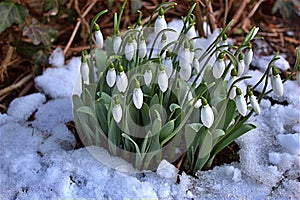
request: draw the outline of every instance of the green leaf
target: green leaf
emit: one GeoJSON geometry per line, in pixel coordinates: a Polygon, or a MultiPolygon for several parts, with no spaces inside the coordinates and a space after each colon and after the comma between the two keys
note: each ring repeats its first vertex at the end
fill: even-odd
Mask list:
{"type": "Polygon", "coordinates": [[[0,20],[0,33],[4,31],[5,29],[9,27],[13,24],[16,23],[21,24],[28,15],[28,9],[22,5],[20,4],[15,3],[11,1],[2,1],[0,4],[1,17],[0,20]]]}
{"type": "Polygon", "coordinates": [[[113,120],[111,120],[110,126],[108,132],[108,138],[111,143],[109,143],[109,148],[111,153],[112,151],[113,155],[117,155],[117,150],[119,146],[121,139],[120,130],[117,125],[115,121],[113,120]]]}
{"type": "Polygon", "coordinates": [[[234,101],[235,100],[228,100],[226,111],[224,124],[223,129],[224,130],[226,130],[231,122],[233,118],[235,113],[236,105],[234,101]]]}
{"type": "Polygon", "coordinates": [[[244,124],[237,128],[233,131],[225,134],[225,135],[215,146],[212,152],[213,157],[214,156],[218,153],[224,148],[227,146],[237,138],[241,136],[251,130],[255,128],[256,128],[256,126],[252,124],[244,124]]]}
{"type": "Polygon", "coordinates": [[[199,148],[200,148],[199,151],[198,158],[204,158],[208,155],[209,155],[212,149],[212,134],[210,132],[206,131],[203,132],[199,134],[201,134],[201,138],[199,148]]]}
{"type": "Polygon", "coordinates": [[[96,101],[95,102],[95,110],[98,122],[99,122],[101,128],[105,134],[108,134],[108,129],[107,112],[108,112],[103,100],[104,99],[100,99],[96,101]]]}
{"type": "Polygon", "coordinates": [[[24,27],[23,32],[23,36],[26,36],[31,39],[34,45],[38,45],[41,43],[43,43],[43,45],[47,46],[47,47],[51,45],[50,37],[46,28],[44,28],[42,24],[38,22],[35,18],[33,18],[30,25],[24,27]]]}
{"type": "Polygon", "coordinates": [[[149,108],[147,104],[145,103],[143,103],[143,105],[141,109],[142,117],[143,125],[146,126],[150,124],[151,122],[150,114],[149,113],[149,108]]]}
{"type": "Polygon", "coordinates": [[[122,136],[132,142],[132,143],[135,147],[136,153],[138,153],[139,157],[141,157],[141,153],[139,147],[135,141],[128,135],[124,133],[122,133],[122,136]]]}
{"type": "Polygon", "coordinates": [[[87,106],[82,106],[80,107],[75,111],[85,113],[92,117],[93,119],[97,121],[97,118],[95,114],[93,109],[91,107],[87,106]]]}
{"type": "Polygon", "coordinates": [[[162,128],[160,132],[159,139],[160,141],[164,140],[167,136],[171,134],[174,129],[174,120],[171,120],[167,122],[162,128]]]}
{"type": "Polygon", "coordinates": [[[212,145],[214,147],[218,140],[221,136],[225,135],[225,132],[221,129],[216,129],[211,132],[212,138],[212,142],[213,140],[212,145]]]}
{"type": "Polygon", "coordinates": [[[98,73],[103,72],[106,70],[107,66],[106,64],[107,56],[106,54],[102,49],[96,48],[95,53],[95,60],[96,66],[98,70],[98,73]]]}
{"type": "Polygon", "coordinates": [[[181,109],[181,106],[177,105],[179,104],[173,103],[169,106],[170,111],[172,112],[176,110],[177,109],[181,109]]]}

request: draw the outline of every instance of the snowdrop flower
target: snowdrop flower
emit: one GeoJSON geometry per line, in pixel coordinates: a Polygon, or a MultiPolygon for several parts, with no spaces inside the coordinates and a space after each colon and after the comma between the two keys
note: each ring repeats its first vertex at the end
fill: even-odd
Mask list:
{"type": "Polygon", "coordinates": [[[128,61],[131,61],[133,58],[135,49],[134,46],[133,41],[131,37],[129,37],[127,44],[125,46],[125,56],[128,61]]]}
{"type": "Polygon", "coordinates": [[[143,93],[140,87],[140,84],[138,80],[136,80],[135,84],[135,88],[133,92],[133,102],[135,106],[137,109],[141,109],[141,108],[143,104],[143,93]]]}
{"type": "Polygon", "coordinates": [[[165,71],[163,66],[161,64],[158,77],[158,84],[161,91],[164,92],[167,90],[168,86],[168,77],[165,71]]]}
{"type": "Polygon", "coordinates": [[[122,41],[119,30],[118,30],[117,34],[114,38],[113,43],[113,50],[115,54],[117,54],[122,42],[122,41]]]}
{"type": "Polygon", "coordinates": [[[151,83],[152,77],[152,73],[151,69],[147,69],[144,74],[144,81],[147,86],[149,86],[151,83]]]}
{"type": "Polygon", "coordinates": [[[296,78],[298,84],[300,87],[300,63],[297,67],[296,78]]]}
{"type": "Polygon", "coordinates": [[[222,75],[224,73],[225,67],[224,57],[224,53],[220,53],[218,56],[218,57],[213,66],[213,76],[217,79],[219,79],[222,75]]]}
{"type": "Polygon", "coordinates": [[[138,55],[140,58],[144,58],[146,56],[147,52],[147,48],[145,40],[143,36],[141,36],[141,40],[140,41],[138,55]]]}
{"type": "MultiPolygon", "coordinates": [[[[164,32],[161,37],[161,40],[158,45],[158,54],[160,54],[164,46],[166,45],[167,41],[167,36],[164,32]]],[[[161,57],[163,60],[166,56],[166,50],[161,56],[161,57]]]]}
{"type": "Polygon", "coordinates": [[[135,30],[139,31],[140,32],[136,32],[136,37],[138,40],[138,36],[143,34],[141,33],[143,26],[142,28],[142,23],[140,17],[137,22],[137,24],[135,28],[135,30]]]}
{"type": "Polygon", "coordinates": [[[131,39],[132,37],[132,42],[134,49],[133,54],[134,56],[137,49],[137,41],[135,39],[133,35],[132,35],[131,39]]]}
{"type": "Polygon", "coordinates": [[[190,63],[190,58],[189,43],[186,41],[184,44],[184,48],[182,50],[180,55],[179,56],[179,64],[181,68],[185,70],[189,67],[190,63]]]}
{"type": "Polygon", "coordinates": [[[99,26],[96,22],[94,26],[95,30],[95,39],[97,47],[98,48],[102,49],[103,47],[103,36],[99,26]]]}
{"type": "Polygon", "coordinates": [[[112,110],[112,114],[115,121],[118,123],[121,121],[122,117],[122,108],[118,100],[116,100],[116,104],[114,106],[112,110]]]}
{"type": "Polygon", "coordinates": [[[278,71],[275,66],[272,66],[272,73],[271,82],[272,88],[275,94],[275,95],[280,96],[284,95],[283,94],[283,86],[280,75],[279,75],[278,71]]]}
{"type": "Polygon", "coordinates": [[[117,75],[116,82],[117,88],[119,91],[124,93],[126,91],[128,84],[128,80],[127,76],[124,71],[123,67],[120,64],[119,69],[119,75],[117,75]]]}
{"type": "Polygon", "coordinates": [[[192,68],[190,64],[189,65],[185,70],[184,68],[180,68],[179,75],[180,75],[180,79],[182,79],[184,81],[188,81],[190,79],[192,71],[192,68]]]}
{"type": "Polygon", "coordinates": [[[246,49],[245,53],[244,60],[246,66],[249,66],[252,61],[253,57],[253,53],[251,45],[246,49]]]}
{"type": "Polygon", "coordinates": [[[224,47],[220,47],[219,50],[223,51],[228,50],[228,47],[227,36],[225,33],[222,37],[222,42],[221,40],[220,46],[222,46],[224,47]]]}
{"type": "Polygon", "coordinates": [[[239,56],[238,67],[237,72],[237,76],[239,76],[240,77],[243,73],[245,69],[245,64],[242,53],[240,53],[239,56]]]}
{"type": "Polygon", "coordinates": [[[106,81],[109,87],[113,87],[114,83],[115,85],[116,79],[116,72],[114,66],[114,65],[115,64],[111,63],[108,71],[106,77],[106,81]]]}
{"type": "Polygon", "coordinates": [[[252,107],[257,114],[259,115],[261,111],[260,108],[259,104],[256,97],[254,95],[250,88],[247,88],[247,94],[250,98],[250,103],[252,106],[252,107]]]}
{"type": "Polygon", "coordinates": [[[203,106],[201,110],[201,120],[202,122],[205,127],[210,128],[212,125],[214,121],[214,114],[206,99],[202,97],[201,100],[202,106],[203,106]]]}
{"type": "Polygon", "coordinates": [[[164,11],[162,7],[159,12],[159,15],[156,20],[154,26],[154,31],[156,35],[162,30],[167,28],[167,24],[164,16],[164,11]]]}
{"type": "Polygon", "coordinates": [[[85,84],[89,84],[89,67],[87,63],[86,55],[82,55],[81,61],[80,72],[83,80],[85,84]]]}
{"type": "Polygon", "coordinates": [[[193,62],[193,66],[196,71],[197,74],[200,73],[200,65],[198,59],[195,57],[194,56],[193,62]]]}
{"type": "MultiPolygon", "coordinates": [[[[236,81],[238,77],[237,76],[237,71],[234,67],[234,69],[232,69],[231,73],[231,77],[228,82],[227,88],[227,92],[229,92],[229,90],[231,87],[233,83],[234,82],[236,81]]],[[[234,99],[236,95],[236,91],[234,87],[235,87],[234,85],[230,91],[229,96],[230,99],[234,99]]]]}
{"type": "Polygon", "coordinates": [[[192,60],[194,58],[195,54],[195,49],[193,43],[190,43],[190,60],[192,60]]]}
{"type": "Polygon", "coordinates": [[[197,37],[195,28],[194,24],[195,24],[192,19],[191,17],[189,20],[189,24],[191,24],[191,27],[190,28],[186,34],[187,39],[191,41],[191,42],[194,46],[195,43],[195,40],[191,40],[193,38],[197,37]]]}
{"type": "Polygon", "coordinates": [[[166,73],[169,79],[171,77],[173,70],[173,65],[172,61],[171,56],[172,53],[169,51],[167,51],[166,55],[166,59],[163,60],[163,65],[166,73]]]}
{"type": "Polygon", "coordinates": [[[242,93],[241,89],[237,87],[236,89],[236,93],[237,95],[235,99],[236,103],[236,108],[237,106],[238,111],[242,116],[246,116],[247,112],[247,104],[245,99],[242,95],[242,93]]]}

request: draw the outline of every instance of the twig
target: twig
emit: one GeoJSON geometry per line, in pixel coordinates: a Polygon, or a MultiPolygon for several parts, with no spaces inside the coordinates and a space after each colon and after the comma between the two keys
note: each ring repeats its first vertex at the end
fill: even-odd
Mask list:
{"type": "Polygon", "coordinates": [[[27,82],[32,79],[33,75],[34,74],[30,74],[26,76],[16,83],[9,86],[1,90],[0,91],[0,96],[1,96],[20,87],[27,82]]]}
{"type": "Polygon", "coordinates": [[[233,21],[234,19],[232,26],[234,26],[238,21],[246,7],[246,5],[251,1],[249,0],[246,0],[242,1],[242,2],[239,8],[236,12],[234,16],[233,17],[233,21]]]}
{"type": "Polygon", "coordinates": [[[5,58],[1,66],[0,67],[0,81],[3,82],[4,80],[4,78],[7,74],[7,67],[8,67],[12,57],[14,48],[13,47],[9,45],[9,47],[5,58]]]}
{"type": "MultiPolygon", "coordinates": [[[[65,49],[64,50],[64,55],[66,55],[66,53],[70,47],[72,43],[79,28],[81,24],[82,20],[79,18],[77,19],[77,23],[76,25],[68,42],[65,49]]],[[[93,7],[96,3],[99,0],[93,0],[86,10],[84,12],[82,15],[82,18],[84,18],[93,7]]]]}
{"type": "Polygon", "coordinates": [[[214,31],[216,27],[215,23],[215,19],[213,11],[212,5],[210,0],[206,0],[205,2],[206,10],[206,14],[208,21],[211,31],[212,32],[214,31]]]}

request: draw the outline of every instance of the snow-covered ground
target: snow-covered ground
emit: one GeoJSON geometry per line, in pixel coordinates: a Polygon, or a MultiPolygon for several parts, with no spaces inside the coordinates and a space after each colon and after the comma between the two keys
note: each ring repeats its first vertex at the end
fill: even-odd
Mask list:
{"type": "MultiPolygon", "coordinates": [[[[40,92],[16,99],[11,103],[6,114],[0,114],[1,166],[1,199],[63,199],[67,198],[78,199],[110,199],[114,200],[123,199],[299,199],[299,87],[295,81],[286,81],[284,85],[285,92],[283,97],[279,98],[271,94],[269,97],[280,103],[286,101],[289,105],[273,104],[268,100],[263,100],[261,106],[261,115],[255,115],[249,120],[259,127],[244,135],[236,141],[241,148],[239,152],[240,162],[223,165],[208,171],[201,171],[197,173],[197,179],[183,173],[179,176],[175,167],[164,160],[156,172],[149,172],[139,173],[129,164],[119,158],[112,157],[103,149],[94,146],[73,150],[75,140],[70,131],[66,128],[65,123],[73,119],[71,95],[74,91],[74,84],[78,79],[80,62],[80,58],[73,58],[65,67],[61,51],[57,50],[51,58],[51,63],[57,67],[47,69],[42,76],[36,77],[35,84],[40,92]],[[34,112],[35,119],[28,120],[34,112]],[[178,177],[180,183],[175,183],[178,177]]],[[[259,69],[264,69],[269,56],[262,59],[256,58],[253,64],[259,69]]],[[[253,75],[254,81],[261,72],[249,70],[248,74],[253,75]]],[[[289,65],[282,56],[282,69],[287,69],[289,65]]],[[[249,79],[245,84],[254,83],[249,79]]]]}

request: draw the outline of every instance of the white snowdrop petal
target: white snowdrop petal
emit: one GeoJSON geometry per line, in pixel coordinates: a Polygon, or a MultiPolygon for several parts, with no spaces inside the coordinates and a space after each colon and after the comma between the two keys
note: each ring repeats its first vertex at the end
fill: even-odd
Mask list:
{"type": "Polygon", "coordinates": [[[146,70],[146,72],[144,74],[144,81],[147,86],[149,86],[151,84],[152,78],[152,71],[150,70],[146,70]]]}
{"type": "Polygon", "coordinates": [[[245,69],[245,64],[244,60],[239,60],[238,63],[237,76],[239,76],[240,77],[243,73],[245,69]]]}
{"type": "Polygon", "coordinates": [[[164,92],[167,90],[168,86],[168,77],[165,71],[163,70],[164,71],[160,71],[158,77],[158,84],[160,88],[161,91],[164,92]]]}
{"type": "Polygon", "coordinates": [[[121,44],[122,40],[120,36],[116,36],[114,39],[113,44],[113,49],[115,54],[117,54],[121,44]]]}
{"type": "Polygon", "coordinates": [[[210,128],[212,125],[214,121],[214,114],[210,106],[209,105],[205,105],[201,110],[201,120],[203,124],[205,127],[210,128]]]}
{"type": "Polygon", "coordinates": [[[119,91],[124,93],[125,92],[128,85],[128,80],[127,75],[123,72],[121,72],[120,75],[117,75],[116,84],[119,91]]]}
{"type": "Polygon", "coordinates": [[[131,43],[127,43],[125,46],[125,56],[128,61],[131,61],[133,59],[134,53],[134,47],[133,42],[131,43]]]}
{"type": "Polygon", "coordinates": [[[234,88],[230,91],[229,96],[229,97],[232,101],[235,97],[236,95],[236,92],[234,88]]]}
{"type": "Polygon", "coordinates": [[[217,59],[214,64],[213,67],[213,76],[217,79],[221,77],[224,72],[225,68],[225,64],[224,60],[219,60],[217,59]]]}
{"type": "Polygon", "coordinates": [[[154,31],[156,35],[162,30],[167,28],[167,24],[164,16],[158,16],[155,22],[154,27],[154,31]]]}
{"type": "Polygon", "coordinates": [[[146,56],[147,52],[147,48],[145,40],[143,40],[140,42],[138,55],[140,58],[144,58],[146,56]]]}
{"type": "Polygon", "coordinates": [[[258,102],[255,96],[253,95],[251,95],[250,98],[250,102],[255,112],[259,115],[261,111],[260,112],[260,107],[258,102]]]}
{"type": "Polygon", "coordinates": [[[280,75],[278,73],[276,76],[272,76],[271,78],[271,82],[272,88],[275,94],[275,95],[279,96],[279,97],[283,95],[283,86],[280,75]]]}
{"type": "Polygon", "coordinates": [[[80,69],[81,75],[85,84],[89,84],[89,68],[87,62],[82,62],[84,63],[81,63],[80,69]]]}
{"type": "Polygon", "coordinates": [[[143,104],[143,93],[141,89],[139,88],[135,88],[133,92],[133,102],[134,104],[137,109],[141,109],[141,108],[143,104]]]}
{"type": "Polygon", "coordinates": [[[163,59],[163,65],[166,73],[169,79],[171,77],[173,70],[173,64],[171,58],[167,57],[164,61],[163,59]]]}
{"type": "Polygon", "coordinates": [[[197,73],[200,73],[200,65],[198,59],[195,57],[193,60],[193,66],[197,73]]]}
{"type": "Polygon", "coordinates": [[[190,63],[190,54],[189,49],[184,49],[181,52],[180,56],[179,54],[179,63],[180,67],[184,69],[184,70],[188,68],[190,63]]]}
{"type": "Polygon", "coordinates": [[[238,97],[237,95],[235,99],[236,101],[236,106],[238,110],[238,111],[242,116],[246,116],[247,112],[247,104],[245,99],[242,95],[238,95],[238,97]]]}
{"type": "Polygon", "coordinates": [[[99,30],[97,31],[95,31],[95,39],[97,47],[101,49],[103,48],[103,36],[101,31],[99,30]]]}
{"type": "MultiPolygon", "coordinates": [[[[186,34],[186,36],[189,40],[196,37],[196,33],[195,26],[191,26],[191,27],[186,34]]],[[[193,39],[192,41],[194,41],[193,39]]]]}
{"type": "Polygon", "coordinates": [[[107,73],[106,80],[107,83],[109,87],[111,87],[115,84],[116,80],[116,72],[114,68],[113,69],[109,69],[107,73]]]}
{"type": "Polygon", "coordinates": [[[246,66],[249,66],[252,61],[253,57],[253,53],[252,49],[247,49],[244,56],[244,62],[246,66]]]}
{"type": "Polygon", "coordinates": [[[112,112],[114,120],[118,123],[121,121],[122,117],[122,109],[120,105],[121,104],[118,104],[114,106],[112,112]]]}
{"type": "Polygon", "coordinates": [[[190,65],[185,69],[181,68],[179,72],[180,78],[181,79],[184,81],[188,81],[190,79],[192,70],[190,65]]]}

